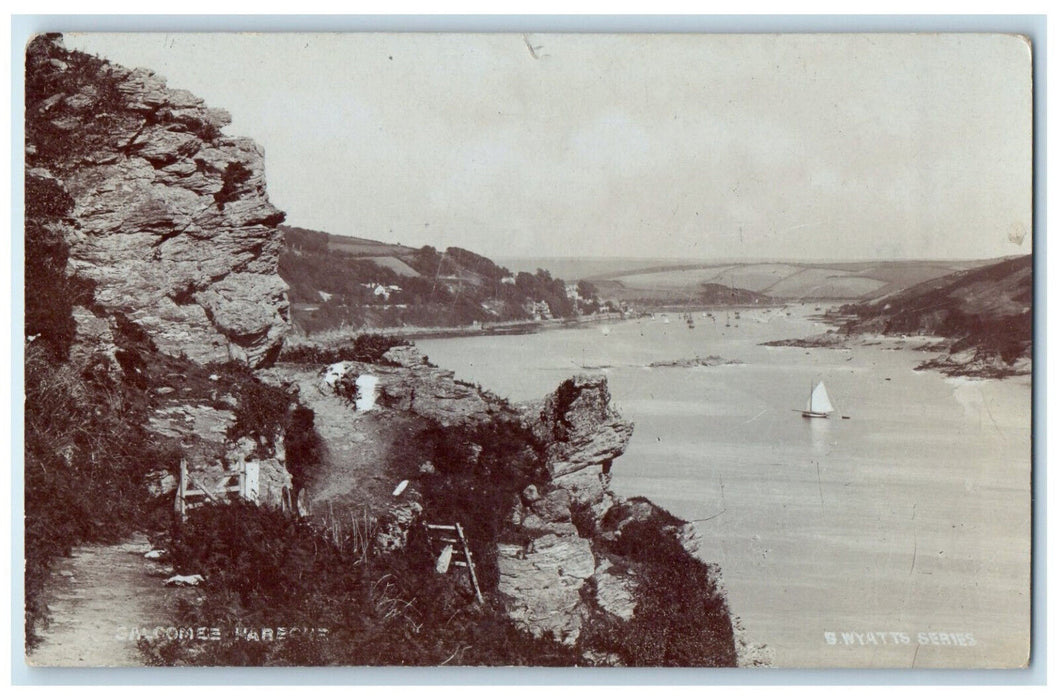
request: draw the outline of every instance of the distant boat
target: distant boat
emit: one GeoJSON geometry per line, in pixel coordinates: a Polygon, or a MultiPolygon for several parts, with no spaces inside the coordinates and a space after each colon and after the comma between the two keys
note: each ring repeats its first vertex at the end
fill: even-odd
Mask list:
{"type": "Polygon", "coordinates": [[[811,392],[806,405],[805,409],[801,411],[803,417],[808,418],[828,418],[830,413],[834,410],[828,395],[824,384],[821,380],[815,386],[811,392]]]}

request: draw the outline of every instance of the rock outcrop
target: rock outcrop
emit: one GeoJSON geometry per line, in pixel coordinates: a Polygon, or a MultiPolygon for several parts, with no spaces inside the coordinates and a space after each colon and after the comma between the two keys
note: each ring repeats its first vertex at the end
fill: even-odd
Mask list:
{"type": "Polygon", "coordinates": [[[607,382],[605,376],[579,375],[568,380],[542,402],[528,405],[524,409],[536,437],[547,446],[547,466],[553,484],[567,490],[575,504],[590,506],[595,517],[599,517],[613,504],[608,489],[610,469],[614,460],[624,453],[633,431],[633,424],[622,419],[611,405],[607,382]]]}
{"type": "MultiPolygon", "coordinates": [[[[662,583],[680,592],[682,604],[693,608],[695,639],[672,643],[690,646],[685,658],[706,665],[730,665],[735,658],[730,619],[712,569],[695,557],[701,541],[695,528],[642,499],[620,499],[609,490],[610,468],[627,448],[634,427],[612,407],[605,376],[576,376],[539,401],[517,407],[430,364],[413,347],[399,347],[388,351],[379,363],[345,361],[327,365],[279,364],[256,374],[272,386],[297,385],[299,401],[316,413],[315,429],[324,443],[324,465],[308,487],[312,516],[325,524],[341,513],[357,517],[383,552],[404,549],[417,537],[414,553],[434,540],[422,523],[462,525],[477,564],[486,606],[496,606],[522,630],[581,648],[585,664],[638,663],[637,659],[666,658],[647,637],[678,637],[662,583]],[[360,410],[356,388],[370,374],[379,399],[371,410],[360,410]],[[606,637],[611,631],[625,629],[630,636],[627,644],[606,637]]],[[[447,572],[470,597],[474,598],[465,568],[447,572]]]]}
{"type": "Polygon", "coordinates": [[[429,425],[447,429],[485,425],[499,416],[516,417],[516,413],[497,398],[470,385],[456,381],[452,372],[430,365],[415,347],[398,345],[383,355],[383,364],[349,361],[338,362],[324,367],[284,365],[258,371],[259,378],[273,386],[296,385],[298,400],[315,414],[315,429],[325,447],[323,461],[304,497],[304,509],[320,514],[334,508],[368,518],[376,528],[376,544],[385,551],[402,548],[408,539],[408,532],[423,511],[419,479],[434,473],[427,459],[415,462],[412,474],[397,471],[395,455],[415,449],[407,444],[409,436],[429,425]],[[351,390],[369,377],[377,400],[369,411],[351,390]],[[392,492],[402,479],[410,479],[412,485],[397,495],[392,492]]]}
{"type": "MultiPolygon", "coordinates": [[[[498,590],[506,596],[509,616],[534,634],[551,634],[568,643],[576,641],[592,607],[582,594],[598,567],[589,533],[582,533],[573,522],[574,508],[582,514],[585,528],[594,529],[594,524],[614,504],[614,496],[608,489],[610,465],[625,451],[634,426],[622,419],[612,407],[605,376],[579,376],[569,379],[543,401],[523,407],[523,415],[541,444],[547,445],[546,465],[550,480],[545,484],[528,486],[512,514],[512,520],[530,540],[524,544],[501,544],[498,557],[500,577],[498,590]]],[[[604,576],[601,606],[616,608],[624,620],[628,609],[618,602],[624,595],[615,591],[623,584],[611,576],[604,576]]]]}
{"type": "Polygon", "coordinates": [[[57,35],[35,37],[27,49],[26,140],[27,179],[53,182],[73,203],[60,231],[69,249],[68,272],[95,284],[92,305],[76,314],[80,337],[106,341],[95,318],[108,322],[120,313],[147,333],[160,351],[200,362],[239,360],[257,367],[276,357],[288,325],[287,285],[276,274],[282,234],[275,228],[284,217],[269,201],[265,185],[263,151],[250,140],[225,136],[220,130],[231,121],[225,111],[211,108],[186,90],[169,89],[162,78],[145,69],[129,69],[65,49],[57,35]]]}
{"type": "Polygon", "coordinates": [[[501,544],[499,548],[500,580],[498,591],[511,599],[507,609],[509,617],[525,629],[537,635],[553,633],[561,642],[572,643],[579,637],[587,611],[580,592],[587,581],[595,572],[595,561],[590,542],[575,535],[544,534],[526,546],[501,544]]]}

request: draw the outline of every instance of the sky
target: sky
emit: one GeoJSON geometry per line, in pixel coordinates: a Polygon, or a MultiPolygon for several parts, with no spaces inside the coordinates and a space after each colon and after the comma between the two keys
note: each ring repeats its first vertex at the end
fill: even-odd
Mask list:
{"type": "Polygon", "coordinates": [[[492,257],[615,257],[709,259],[849,260],[902,258],[979,259],[1032,252],[1032,102],[1030,46],[1016,36],[977,34],[696,35],[492,34],[217,34],[69,34],[65,44],[131,67],[146,67],[233,115],[225,134],[251,137],[264,148],[269,195],[290,225],[411,245],[458,246],[492,257]]]}

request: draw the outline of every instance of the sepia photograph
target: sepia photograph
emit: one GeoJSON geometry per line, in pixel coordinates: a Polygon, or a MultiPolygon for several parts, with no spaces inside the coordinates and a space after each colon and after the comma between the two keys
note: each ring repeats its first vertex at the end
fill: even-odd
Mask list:
{"type": "Polygon", "coordinates": [[[469,33],[35,33],[24,56],[24,230],[24,654],[28,667],[633,667],[825,669],[1024,669],[1032,659],[1034,254],[1033,41],[1013,33],[469,33]]]}

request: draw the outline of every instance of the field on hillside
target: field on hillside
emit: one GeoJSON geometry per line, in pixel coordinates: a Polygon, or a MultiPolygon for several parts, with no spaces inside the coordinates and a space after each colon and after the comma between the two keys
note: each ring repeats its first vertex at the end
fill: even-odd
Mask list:
{"type": "Polygon", "coordinates": [[[590,279],[606,297],[622,300],[648,300],[667,301],[697,297],[704,284],[719,284],[738,289],[747,290],[780,299],[809,299],[864,300],[876,298],[958,271],[976,268],[993,261],[869,261],[826,263],[727,262],[723,263],[690,262],[681,264],[671,260],[616,259],[610,260],[541,259],[536,261],[521,261],[522,265],[539,264],[561,269],[565,280],[590,279]]]}
{"type": "Polygon", "coordinates": [[[404,246],[353,237],[332,236],[328,239],[328,246],[330,250],[356,256],[380,257],[385,256],[399,256],[414,253],[415,249],[404,246]]]}

